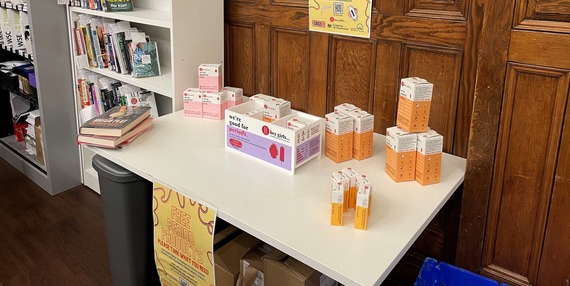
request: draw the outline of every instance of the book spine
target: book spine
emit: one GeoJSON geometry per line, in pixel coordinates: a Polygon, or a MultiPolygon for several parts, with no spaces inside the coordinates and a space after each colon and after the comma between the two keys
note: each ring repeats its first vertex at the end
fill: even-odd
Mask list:
{"type": "Polygon", "coordinates": [[[116,51],[120,54],[121,72],[123,74],[128,74],[129,72],[127,61],[125,45],[125,39],[124,41],[125,36],[124,32],[120,32],[116,34],[116,38],[118,46],[118,51],[116,51]]]}
{"type": "Polygon", "coordinates": [[[82,26],[81,28],[85,45],[87,52],[90,67],[95,67],[96,65],[95,63],[94,52],[92,48],[89,32],[86,26],[82,26]]]}
{"type": "Polygon", "coordinates": [[[99,39],[97,34],[96,27],[92,27],[94,26],[90,24],[88,26],[91,37],[91,43],[95,52],[96,62],[98,67],[102,69],[104,68],[104,65],[101,51],[100,47],[99,39]]]}
{"type": "Polygon", "coordinates": [[[113,71],[117,71],[115,58],[115,54],[113,48],[112,41],[112,37],[110,34],[106,34],[105,36],[107,45],[108,57],[110,69],[113,71]]]}
{"type": "Polygon", "coordinates": [[[108,68],[108,57],[106,39],[103,34],[103,27],[101,26],[96,26],[96,29],[97,41],[99,45],[99,49],[101,54],[102,66],[102,68],[108,68]]]}

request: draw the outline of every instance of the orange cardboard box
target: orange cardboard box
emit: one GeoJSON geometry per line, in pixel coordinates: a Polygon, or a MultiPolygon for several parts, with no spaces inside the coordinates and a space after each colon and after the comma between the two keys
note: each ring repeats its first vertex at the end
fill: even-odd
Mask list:
{"type": "Polygon", "coordinates": [[[292,113],[291,102],[278,98],[266,99],[263,106],[264,110],[264,116],[263,120],[270,123],[275,121],[292,113]]]}
{"type": "Polygon", "coordinates": [[[417,147],[415,180],[422,185],[434,184],[440,182],[441,172],[441,166],[443,142],[443,136],[432,130],[427,132],[418,134],[417,147]]]}
{"type": "Polygon", "coordinates": [[[414,77],[412,78],[405,78],[401,80],[401,83],[397,115],[397,126],[407,132],[424,132],[428,131],[428,127],[433,88],[433,84],[421,78],[414,77]]]}
{"type": "Polygon", "coordinates": [[[325,155],[332,160],[338,163],[352,159],[353,147],[353,118],[338,112],[334,112],[325,115],[326,128],[325,141],[325,155]]]}
{"type": "Polygon", "coordinates": [[[355,208],[356,202],[357,189],[356,184],[356,179],[359,175],[358,173],[351,168],[346,168],[341,170],[345,175],[349,177],[350,181],[349,186],[348,207],[351,208],[355,208]]]}
{"type": "Polygon", "coordinates": [[[387,174],[395,181],[398,182],[411,181],[415,179],[416,157],[417,134],[413,133],[409,133],[397,127],[392,127],[387,129],[386,136],[386,165],[385,169],[387,174]]]}
{"type": "Polygon", "coordinates": [[[363,230],[367,230],[367,222],[370,211],[372,196],[371,194],[372,190],[372,183],[367,180],[366,176],[362,176],[356,180],[358,185],[359,183],[356,203],[354,228],[363,230]]]}
{"type": "Polygon", "coordinates": [[[348,211],[349,207],[349,203],[350,183],[350,178],[345,174],[341,171],[336,172],[332,173],[332,182],[338,186],[343,188],[343,212],[344,212],[348,211]]]}
{"type": "Polygon", "coordinates": [[[343,182],[338,182],[333,178],[332,182],[331,201],[331,225],[336,226],[343,226],[343,215],[344,211],[343,210],[345,187],[343,182]]]}
{"type": "Polygon", "coordinates": [[[372,157],[373,151],[373,140],[374,120],[374,116],[362,110],[353,110],[355,111],[348,112],[347,115],[353,118],[354,129],[353,150],[353,158],[357,160],[361,160],[372,157]]]}

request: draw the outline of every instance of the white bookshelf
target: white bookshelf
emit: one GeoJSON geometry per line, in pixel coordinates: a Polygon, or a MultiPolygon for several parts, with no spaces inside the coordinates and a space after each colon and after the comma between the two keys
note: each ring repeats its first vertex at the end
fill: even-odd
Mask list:
{"type": "Polygon", "coordinates": [[[161,67],[162,75],[157,77],[137,78],[133,78],[132,76],[128,75],[119,74],[113,71],[104,69],[94,68],[90,68],[89,70],[96,73],[112,78],[119,80],[125,83],[131,84],[154,92],[173,99],[174,95],[172,83],[172,74],[169,68],[165,67],[161,67]]]}
{"type": "MultiPolygon", "coordinates": [[[[124,75],[108,70],[94,68],[88,69],[94,72],[123,82],[155,92],[159,116],[183,109],[183,101],[182,94],[185,89],[197,86],[197,67],[203,63],[223,63],[224,53],[224,28],[223,21],[224,5],[222,0],[138,0],[134,2],[135,7],[133,12],[109,12],[97,11],[76,7],[68,7],[68,25],[69,35],[72,35],[73,20],[78,18],[80,14],[84,14],[121,21],[129,21],[132,26],[144,31],[152,40],[157,42],[162,75],[157,77],[141,78],[134,78],[129,75],[124,75]]],[[[80,146],[82,173],[82,182],[89,187],[98,192],[99,187],[96,173],[91,167],[91,159],[94,154],[85,146],[80,146]]],[[[74,93],[77,126],[81,124],[79,117],[80,105],[79,96],[74,93]]],[[[69,38],[69,54],[73,56],[73,39],[69,38]]],[[[74,79],[77,72],[73,61],[74,79]]]]}
{"type": "Polygon", "coordinates": [[[165,11],[149,9],[139,8],[131,12],[119,12],[109,13],[101,11],[91,10],[78,7],[70,7],[70,11],[74,13],[85,14],[106,18],[114,19],[123,21],[127,21],[165,28],[171,28],[172,20],[170,11],[165,11]]]}
{"type": "Polygon", "coordinates": [[[33,41],[33,57],[23,50],[14,50],[10,47],[2,46],[2,48],[34,60],[38,99],[38,105],[40,112],[44,142],[44,165],[40,164],[35,156],[30,156],[24,151],[25,145],[11,137],[0,138],[0,156],[7,161],[48,193],[54,195],[72,188],[81,184],[80,159],[75,138],[77,128],[74,111],[74,102],[69,98],[69,94],[73,92],[73,83],[71,75],[70,60],[69,54],[64,52],[67,48],[67,33],[58,33],[53,31],[65,31],[67,24],[65,6],[57,5],[57,1],[29,0],[27,4],[0,3],[3,8],[16,10],[24,13],[28,13],[33,41]]]}

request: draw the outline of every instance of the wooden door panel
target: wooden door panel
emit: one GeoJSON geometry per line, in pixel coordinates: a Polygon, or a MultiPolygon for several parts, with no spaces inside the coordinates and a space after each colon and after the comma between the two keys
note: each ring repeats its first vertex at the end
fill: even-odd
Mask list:
{"type": "Polygon", "coordinates": [[[305,31],[282,29],[277,28],[273,30],[273,38],[272,75],[273,79],[272,83],[273,89],[272,95],[290,101],[294,109],[306,112],[308,111],[309,95],[309,66],[310,64],[309,33],[305,31]]]}
{"type": "Polygon", "coordinates": [[[331,47],[329,81],[329,99],[328,110],[331,111],[335,105],[345,103],[351,103],[364,110],[372,113],[374,75],[376,58],[376,42],[370,40],[339,36],[334,36],[332,42],[331,47]]]}
{"type": "Polygon", "coordinates": [[[458,97],[458,91],[461,74],[461,65],[462,55],[461,51],[449,49],[409,45],[404,45],[402,72],[402,77],[417,76],[426,79],[434,84],[434,88],[429,123],[430,127],[444,136],[444,152],[452,152],[458,97]]]}
{"type": "Polygon", "coordinates": [[[385,135],[386,129],[395,125],[396,119],[397,100],[400,86],[400,63],[402,44],[398,42],[388,41],[378,41],[377,46],[377,52],[376,65],[377,69],[380,69],[384,72],[376,72],[374,96],[374,107],[373,107],[375,119],[375,132],[385,135]]]}
{"type": "Polygon", "coordinates": [[[457,0],[406,0],[406,9],[407,15],[412,16],[420,16],[437,18],[446,19],[461,20],[465,20],[466,13],[467,7],[467,1],[457,0]]]}
{"type": "Polygon", "coordinates": [[[521,29],[538,30],[548,32],[557,32],[570,33],[570,1],[566,0],[519,0],[516,5],[514,26],[521,29]]]}
{"type": "Polygon", "coordinates": [[[566,69],[570,68],[570,57],[568,53],[570,45],[570,35],[529,31],[516,30],[512,32],[511,43],[509,50],[509,60],[511,61],[566,69]]]}
{"type": "Polygon", "coordinates": [[[492,197],[491,197],[483,259],[485,267],[482,272],[505,279],[512,284],[533,284],[536,279],[544,231],[548,201],[552,191],[552,186],[564,111],[568,90],[568,72],[536,67],[509,65],[502,111],[500,134],[496,153],[492,197]]]}
{"type": "Polygon", "coordinates": [[[253,95],[255,92],[255,49],[254,26],[246,24],[235,24],[229,23],[226,27],[226,82],[231,86],[235,86],[243,88],[245,95],[253,95]]]}
{"type": "Polygon", "coordinates": [[[308,7],[308,1],[306,0],[271,0],[271,4],[273,5],[277,5],[295,7],[308,7]]]}
{"type": "MultiPolygon", "coordinates": [[[[560,281],[559,285],[567,285],[570,280],[570,251],[561,251],[561,248],[566,248],[570,239],[570,198],[570,131],[567,127],[563,132],[554,183],[553,193],[551,199],[550,208],[541,259],[541,263],[538,274],[537,285],[553,285],[553,282],[560,281]]],[[[570,126],[570,109],[567,102],[564,126],[570,126]]]]}
{"type": "Polygon", "coordinates": [[[570,1],[566,0],[536,0],[532,1],[528,0],[526,1],[522,1],[521,5],[525,6],[526,12],[525,18],[530,19],[535,19],[555,21],[561,21],[566,22],[570,21],[570,1]]]}
{"type": "Polygon", "coordinates": [[[466,26],[465,22],[459,21],[449,21],[434,19],[405,16],[390,16],[386,15],[373,17],[372,20],[371,35],[378,38],[404,42],[410,42],[435,45],[460,49],[464,49],[466,33],[466,26]]]}

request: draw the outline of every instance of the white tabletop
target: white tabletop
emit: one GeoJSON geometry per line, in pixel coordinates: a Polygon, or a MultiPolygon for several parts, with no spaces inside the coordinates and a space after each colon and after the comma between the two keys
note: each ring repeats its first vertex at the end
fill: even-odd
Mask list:
{"type": "Polygon", "coordinates": [[[180,111],[154,120],[154,127],[122,150],[91,148],[96,152],[149,180],[156,179],[191,197],[202,200],[217,208],[219,217],[327,275],[346,285],[377,285],[382,282],[428,224],[463,181],[465,170],[465,159],[443,154],[441,183],[424,187],[415,182],[395,183],[385,174],[385,136],[374,134],[374,157],[361,161],[353,160],[338,164],[325,157],[313,160],[302,166],[292,175],[278,168],[246,155],[224,148],[224,121],[196,118],[186,118],[180,111]],[[344,227],[330,226],[330,197],[331,173],[346,167],[351,167],[372,180],[374,187],[372,211],[366,231],[353,229],[353,211],[344,215],[344,227]]]}

